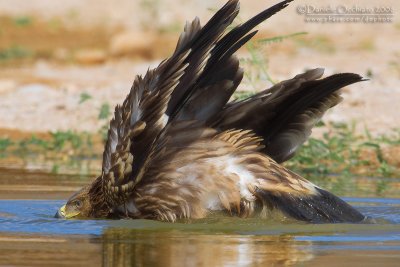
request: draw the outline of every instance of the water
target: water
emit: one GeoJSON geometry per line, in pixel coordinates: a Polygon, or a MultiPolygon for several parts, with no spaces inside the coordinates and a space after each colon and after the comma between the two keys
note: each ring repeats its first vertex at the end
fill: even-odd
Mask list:
{"type": "MultiPolygon", "coordinates": [[[[0,187],[0,231],[0,265],[61,266],[257,266],[400,266],[400,198],[392,191],[391,198],[371,197],[373,190],[352,192],[360,197],[345,198],[362,212],[373,219],[373,223],[363,224],[324,224],[316,225],[290,221],[286,221],[216,217],[185,223],[166,223],[144,220],[61,220],[52,217],[63,201],[48,198],[62,199],[69,195],[74,187],[86,183],[86,179],[26,172],[13,172],[14,179],[8,179],[8,192],[3,194],[0,187]],[[40,191],[44,185],[43,179],[55,187],[45,187],[46,192],[40,191]],[[26,191],[30,199],[15,199],[27,197],[26,191]],[[12,195],[14,199],[5,199],[12,195]],[[37,184],[42,182],[42,187],[37,184]],[[45,178],[36,179],[41,176],[45,178]]],[[[4,185],[4,171],[0,177],[0,182],[4,185]]],[[[389,184],[388,188],[393,188],[394,184],[389,184]]]]}

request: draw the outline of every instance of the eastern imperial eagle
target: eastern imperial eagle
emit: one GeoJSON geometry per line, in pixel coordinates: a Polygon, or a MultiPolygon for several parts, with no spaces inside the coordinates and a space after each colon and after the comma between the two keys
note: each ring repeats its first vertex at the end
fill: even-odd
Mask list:
{"type": "Polygon", "coordinates": [[[241,101],[228,102],[242,80],[243,72],[234,53],[255,35],[254,27],[287,6],[290,0],[276,4],[227,32],[227,28],[239,13],[239,0],[229,0],[202,28],[198,18],[186,24],[173,55],[154,69],[148,71],[144,77],[137,76],[129,93],[122,105],[116,105],[114,117],[111,121],[104,152],[101,175],[71,197],[57,213],[57,217],[70,218],[142,218],[173,222],[178,219],[203,218],[212,211],[223,211],[230,215],[244,217],[254,216],[263,211],[276,209],[295,219],[311,222],[358,222],[364,219],[363,215],[344,201],[287,169],[279,164],[292,157],[297,150],[308,138],[312,128],[328,109],[342,101],[338,89],[363,80],[359,75],[351,73],[336,74],[322,79],[323,69],[316,69],[305,72],[241,101]]]}

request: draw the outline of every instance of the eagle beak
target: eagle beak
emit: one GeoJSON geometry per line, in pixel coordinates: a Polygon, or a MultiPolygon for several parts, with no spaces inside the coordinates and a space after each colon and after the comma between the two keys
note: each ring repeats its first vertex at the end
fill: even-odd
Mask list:
{"type": "Polygon", "coordinates": [[[60,218],[64,219],[66,218],[65,213],[65,211],[66,205],[63,205],[57,212],[55,215],[55,218],[60,218]]]}

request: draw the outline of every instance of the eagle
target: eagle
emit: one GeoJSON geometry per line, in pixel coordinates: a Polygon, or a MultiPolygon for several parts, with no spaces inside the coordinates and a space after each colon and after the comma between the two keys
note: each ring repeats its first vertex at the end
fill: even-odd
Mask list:
{"type": "Polygon", "coordinates": [[[149,69],[144,76],[136,76],[129,93],[121,105],[116,105],[114,115],[110,122],[107,139],[103,153],[101,174],[90,183],[72,196],[56,213],[56,217],[67,218],[120,218],[147,219],[171,222],[203,218],[215,212],[222,212],[228,216],[249,217],[267,215],[276,209],[288,218],[313,223],[360,222],[366,217],[343,200],[286,168],[280,164],[292,157],[310,135],[313,127],[328,109],[336,105],[342,100],[339,90],[343,87],[364,80],[361,76],[351,73],[342,73],[323,78],[323,68],[312,69],[239,101],[229,100],[243,79],[243,70],[235,53],[257,33],[255,27],[287,6],[292,0],[283,1],[263,11],[242,24],[228,29],[239,12],[239,0],[230,0],[202,27],[198,18],[186,23],[171,57],[163,61],[155,69],[149,69]]]}

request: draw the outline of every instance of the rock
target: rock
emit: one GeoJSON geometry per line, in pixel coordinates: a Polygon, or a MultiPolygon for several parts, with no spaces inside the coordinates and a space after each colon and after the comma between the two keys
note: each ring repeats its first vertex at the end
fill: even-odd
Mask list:
{"type": "Polygon", "coordinates": [[[86,65],[99,64],[101,64],[105,62],[107,57],[105,52],[103,50],[97,49],[83,49],[85,50],[81,50],[76,53],[75,54],[75,59],[78,63],[86,65]]]}
{"type": "Polygon", "coordinates": [[[144,57],[148,57],[152,47],[155,42],[155,38],[154,34],[143,32],[138,32],[126,31],[117,34],[112,37],[110,43],[109,50],[111,55],[116,56],[120,56],[130,54],[135,54],[144,57]]]}

